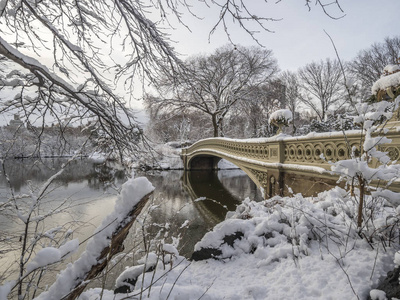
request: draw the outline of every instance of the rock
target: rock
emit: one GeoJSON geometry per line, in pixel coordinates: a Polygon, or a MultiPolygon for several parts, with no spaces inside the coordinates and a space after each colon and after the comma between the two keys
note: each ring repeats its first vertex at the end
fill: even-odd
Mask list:
{"type": "Polygon", "coordinates": [[[128,279],[125,281],[127,284],[128,285],[123,285],[119,287],[114,290],[114,294],[130,293],[133,289],[132,287],[134,287],[137,281],[137,278],[133,278],[135,279],[128,279]]]}
{"type": "Polygon", "coordinates": [[[192,260],[197,261],[204,260],[212,258],[216,258],[222,254],[222,251],[218,249],[212,248],[201,248],[200,250],[193,252],[192,256],[191,257],[192,260]]]}
{"type": "Polygon", "coordinates": [[[224,242],[225,243],[232,247],[233,247],[235,240],[240,239],[245,235],[241,232],[235,232],[234,234],[225,236],[223,240],[224,242]]]}
{"type": "MultiPolygon", "coordinates": [[[[386,294],[387,299],[389,300],[393,298],[400,298],[400,288],[399,279],[400,271],[400,267],[396,267],[393,271],[388,271],[387,276],[376,288],[377,289],[385,292],[386,294]]],[[[371,300],[371,297],[368,297],[368,300],[371,300]]]]}
{"type": "MultiPolygon", "coordinates": [[[[218,259],[222,252],[220,249],[216,248],[202,248],[199,250],[194,252],[192,255],[191,259],[195,261],[205,260],[211,258],[218,259]]],[[[241,239],[244,235],[243,233],[238,231],[233,234],[229,235],[226,235],[223,239],[223,243],[220,245],[226,244],[230,246],[231,247],[233,247],[234,243],[237,239],[241,239]]]]}

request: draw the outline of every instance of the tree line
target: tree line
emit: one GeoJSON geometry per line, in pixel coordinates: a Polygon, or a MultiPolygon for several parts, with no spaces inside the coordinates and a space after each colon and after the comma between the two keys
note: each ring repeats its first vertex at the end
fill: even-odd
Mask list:
{"type": "Polygon", "coordinates": [[[292,134],[303,134],[313,131],[331,131],[351,128],[352,124],[344,115],[354,113],[355,105],[359,100],[366,100],[372,97],[371,88],[374,82],[379,79],[385,66],[398,63],[400,55],[400,36],[386,38],[382,41],[358,52],[355,58],[349,61],[327,58],[323,60],[309,63],[295,71],[280,71],[278,63],[271,50],[258,47],[248,47],[229,45],[224,46],[207,55],[197,55],[189,58],[184,62],[185,68],[183,73],[173,77],[165,75],[155,84],[156,92],[145,95],[145,103],[150,119],[147,131],[150,136],[163,142],[195,140],[208,137],[228,136],[236,138],[267,137],[275,134],[275,129],[268,124],[269,115],[279,108],[286,108],[291,110],[294,120],[291,130],[292,134]]]}

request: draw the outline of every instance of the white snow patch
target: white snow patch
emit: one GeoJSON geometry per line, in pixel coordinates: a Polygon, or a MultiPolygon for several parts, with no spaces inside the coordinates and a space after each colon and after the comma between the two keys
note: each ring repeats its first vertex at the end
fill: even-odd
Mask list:
{"type": "Polygon", "coordinates": [[[1,285],[0,288],[0,299],[8,299],[8,296],[16,282],[14,281],[8,281],[1,285]]]}
{"type": "Polygon", "coordinates": [[[54,263],[61,261],[64,257],[73,253],[79,248],[79,242],[77,238],[73,240],[69,241],[65,244],[59,248],[51,247],[47,247],[40,250],[38,252],[31,262],[28,263],[26,267],[27,272],[29,273],[38,268],[41,268],[54,263]]]}
{"type": "Polygon", "coordinates": [[[370,291],[370,296],[372,300],[387,300],[386,293],[383,291],[375,289],[374,289],[370,291]]]}
{"type": "Polygon", "coordinates": [[[380,90],[385,90],[389,87],[395,87],[399,85],[400,85],[400,72],[398,72],[393,74],[392,74],[382,77],[376,81],[373,85],[371,90],[373,94],[375,94],[380,90]]]}
{"type": "Polygon", "coordinates": [[[292,121],[293,117],[292,112],[288,109],[281,109],[276,111],[271,114],[269,119],[268,121],[271,125],[271,122],[276,121],[281,121],[285,123],[289,123],[292,121]]]}

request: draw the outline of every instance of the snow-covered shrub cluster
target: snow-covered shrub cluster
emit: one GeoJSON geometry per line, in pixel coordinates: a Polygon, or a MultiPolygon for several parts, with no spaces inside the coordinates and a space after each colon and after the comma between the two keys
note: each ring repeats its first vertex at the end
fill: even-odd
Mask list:
{"type": "MultiPolygon", "coordinates": [[[[241,205],[202,239],[196,246],[196,250],[207,249],[218,249],[220,254],[210,259],[199,261],[190,261],[174,253],[171,265],[164,265],[159,255],[158,264],[155,254],[148,254],[148,263],[155,267],[153,271],[138,275],[138,270],[144,270],[144,265],[126,270],[123,279],[127,279],[129,273],[134,273],[136,280],[135,288],[131,293],[114,295],[111,291],[103,291],[103,299],[120,299],[141,295],[154,299],[206,299],[210,300],[225,299],[365,299],[372,288],[376,287],[379,279],[394,265],[393,260],[394,248],[390,241],[397,232],[388,227],[388,220],[398,218],[396,209],[382,205],[375,212],[373,222],[381,225],[372,239],[366,239],[358,234],[357,228],[354,224],[357,208],[350,195],[344,190],[338,187],[312,198],[305,198],[299,194],[292,197],[276,197],[260,202],[245,199],[241,205]]],[[[80,299],[91,299],[100,293],[100,289],[93,289],[84,293],[80,299]]],[[[367,202],[372,201],[370,197],[367,202]]]]}
{"type": "MultiPolygon", "coordinates": [[[[357,226],[363,231],[362,222],[370,218],[369,212],[366,212],[364,207],[365,197],[368,192],[377,189],[371,184],[375,181],[381,181],[380,187],[387,188],[392,182],[400,177],[400,165],[396,162],[392,162],[387,153],[379,150],[378,147],[382,145],[391,143],[391,140],[383,136],[390,130],[384,128],[384,124],[393,117],[393,112],[399,108],[400,96],[395,101],[391,102],[383,101],[373,104],[363,103],[359,103],[356,107],[358,114],[354,118],[354,123],[361,127],[362,137],[360,141],[360,145],[349,150],[350,158],[333,163],[331,168],[333,173],[340,176],[339,182],[344,180],[352,191],[356,185],[359,189],[359,195],[354,195],[355,199],[358,203],[358,215],[357,226]]],[[[392,200],[393,196],[399,198],[399,194],[392,194],[388,200],[392,200]]],[[[377,191],[383,196],[382,190],[377,191]]],[[[389,197],[389,192],[385,194],[389,197]]]]}
{"type": "Polygon", "coordinates": [[[337,187],[329,191],[322,193],[312,202],[299,194],[292,197],[281,198],[277,196],[259,203],[246,199],[230,216],[227,220],[219,224],[196,245],[195,251],[200,251],[208,248],[220,250],[220,254],[214,257],[220,259],[230,258],[247,253],[253,253],[260,260],[260,264],[265,264],[285,258],[297,258],[310,255],[317,243],[319,247],[327,249],[336,255],[340,255],[340,252],[364,246],[368,243],[379,243],[382,237],[390,244],[398,236],[397,231],[392,229],[400,222],[395,208],[385,207],[385,199],[369,196],[366,202],[367,207],[374,206],[374,212],[368,222],[375,224],[369,227],[371,231],[363,233],[369,239],[362,241],[355,225],[357,203],[353,201],[351,195],[341,188],[337,187]],[[226,243],[226,237],[236,236],[234,243],[226,243]]]}

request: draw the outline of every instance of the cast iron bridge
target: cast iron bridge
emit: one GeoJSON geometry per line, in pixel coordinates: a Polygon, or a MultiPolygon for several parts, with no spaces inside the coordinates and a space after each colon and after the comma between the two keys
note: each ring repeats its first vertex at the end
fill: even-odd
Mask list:
{"type": "MultiPolygon", "coordinates": [[[[189,147],[182,149],[182,157],[185,170],[195,170],[216,169],[220,159],[226,159],[242,169],[258,186],[262,188],[266,197],[285,193],[289,185],[294,192],[301,192],[296,190],[296,186],[300,187],[305,184],[323,185],[327,183],[334,184],[338,178],[331,174],[329,161],[333,162],[349,158],[353,148],[358,153],[363,139],[360,131],[349,131],[345,134],[341,132],[312,134],[300,137],[284,137],[280,135],[270,138],[240,140],[223,138],[212,138],[201,140],[189,147]],[[296,180],[294,180],[293,174],[296,174],[296,180]],[[320,158],[322,153],[324,158],[320,158]]],[[[386,151],[392,160],[400,160],[400,134],[395,127],[385,135],[392,140],[392,144],[381,145],[379,150],[386,151]]],[[[316,187],[310,186],[314,191],[316,187]]]]}

